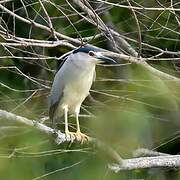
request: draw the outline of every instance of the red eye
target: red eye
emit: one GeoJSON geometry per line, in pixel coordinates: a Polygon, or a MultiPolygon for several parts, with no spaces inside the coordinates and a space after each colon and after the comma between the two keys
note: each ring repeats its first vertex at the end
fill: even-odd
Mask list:
{"type": "Polygon", "coordinates": [[[88,51],[90,52],[88,53],[90,56],[94,56],[96,54],[92,51],[88,51]]]}

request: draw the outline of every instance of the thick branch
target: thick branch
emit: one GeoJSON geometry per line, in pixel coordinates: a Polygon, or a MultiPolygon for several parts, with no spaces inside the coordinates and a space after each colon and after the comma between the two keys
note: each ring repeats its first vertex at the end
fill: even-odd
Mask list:
{"type": "MultiPolygon", "coordinates": [[[[0,119],[7,119],[12,121],[16,121],[27,125],[30,126],[34,127],[43,132],[49,135],[51,135],[55,137],[55,141],[58,145],[64,142],[72,142],[75,140],[81,142],[81,139],[71,139],[73,138],[69,136],[71,135],[66,135],[63,133],[59,131],[55,131],[55,130],[39,122],[34,120],[30,120],[24,117],[16,115],[16,114],[5,111],[0,109],[0,119]]],[[[116,151],[115,151],[110,147],[109,147],[103,143],[94,138],[89,137],[89,142],[95,143],[99,148],[104,150],[108,157],[109,157],[114,161],[118,163],[119,163],[123,160],[122,159],[116,151]]]]}
{"type": "MultiPolygon", "coordinates": [[[[57,144],[60,144],[64,142],[71,142],[72,140],[72,138],[71,137],[67,135],[67,136],[63,133],[59,131],[55,131],[55,130],[41,123],[38,123],[40,122],[34,120],[30,120],[24,117],[16,115],[16,114],[8,112],[4,110],[0,110],[0,119],[7,119],[12,121],[16,121],[27,125],[30,126],[34,127],[43,132],[49,135],[55,136],[56,138],[55,140],[57,144]]],[[[90,142],[91,141],[94,139],[90,138],[90,142]]]]}
{"type": "Polygon", "coordinates": [[[113,164],[109,165],[109,167],[112,171],[117,172],[124,170],[145,169],[143,168],[165,168],[169,167],[173,168],[176,167],[180,167],[180,155],[168,155],[166,156],[162,155],[164,156],[147,157],[143,157],[130,159],[126,159],[121,162],[121,164],[113,164]]]}

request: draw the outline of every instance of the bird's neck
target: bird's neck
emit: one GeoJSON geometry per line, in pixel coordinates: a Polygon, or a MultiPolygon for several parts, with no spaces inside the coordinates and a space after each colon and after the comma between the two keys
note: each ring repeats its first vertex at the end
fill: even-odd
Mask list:
{"type": "Polygon", "coordinates": [[[71,62],[75,67],[76,68],[82,71],[85,71],[90,72],[95,70],[95,68],[96,64],[92,61],[93,62],[90,61],[82,62],[78,60],[71,60],[71,62]]]}

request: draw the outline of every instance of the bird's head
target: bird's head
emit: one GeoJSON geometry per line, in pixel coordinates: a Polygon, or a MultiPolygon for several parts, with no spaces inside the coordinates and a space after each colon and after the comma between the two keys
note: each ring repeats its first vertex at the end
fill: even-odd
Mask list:
{"type": "Polygon", "coordinates": [[[102,55],[101,51],[97,48],[92,47],[88,46],[84,46],[79,48],[78,48],[74,50],[72,54],[73,54],[74,58],[75,56],[77,60],[82,61],[82,63],[84,62],[96,64],[104,63],[109,64],[114,64],[118,63],[114,60],[106,56],[102,55]]]}

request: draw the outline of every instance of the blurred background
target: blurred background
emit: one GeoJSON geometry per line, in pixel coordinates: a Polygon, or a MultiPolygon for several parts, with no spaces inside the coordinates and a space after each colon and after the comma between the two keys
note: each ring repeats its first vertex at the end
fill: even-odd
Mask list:
{"type": "MultiPolygon", "coordinates": [[[[0,2],[0,109],[42,122],[43,118],[48,116],[47,99],[56,70],[61,62],[59,58],[65,53],[72,50],[72,46],[78,47],[78,44],[70,40],[71,45],[51,45],[56,41],[56,37],[46,29],[38,27],[37,23],[49,28],[49,19],[51,20],[54,30],[72,39],[86,42],[102,48],[114,51],[114,44],[110,41],[109,36],[103,33],[97,26],[85,19],[90,17],[73,1],[63,0],[59,1],[4,0],[0,2]]],[[[100,140],[115,150],[124,158],[132,158],[132,153],[139,148],[145,148],[171,154],[178,154],[180,150],[180,113],[179,109],[180,101],[180,83],[157,77],[142,67],[122,59],[117,66],[98,65],[96,69],[96,80],[91,88],[90,95],[84,102],[81,109],[80,124],[83,132],[100,140]]],[[[180,179],[179,169],[154,169],[127,171],[123,171],[117,174],[108,169],[108,163],[113,161],[105,152],[90,144],[65,143],[58,146],[51,137],[35,129],[16,122],[5,119],[0,119],[0,179],[4,180],[45,179],[55,180],[64,179],[70,180],[99,179],[105,180],[114,179],[156,179],[160,180],[169,179],[180,179]]],[[[179,29],[180,25],[179,11],[161,9],[171,7],[180,8],[178,0],[142,0],[122,1],[110,0],[106,1],[94,1],[87,1],[94,12],[98,14],[107,26],[115,30],[143,57],[148,58],[148,63],[157,69],[171,75],[179,77],[180,37],[179,29]],[[128,8],[130,6],[141,7],[133,11],[128,8]],[[136,13],[136,21],[133,13],[136,13]],[[137,40],[141,37],[141,43],[137,40]]],[[[118,47],[118,51],[130,55],[126,50],[121,47],[121,43],[114,38],[118,47]]],[[[71,130],[75,132],[75,117],[70,117],[71,130]]],[[[59,122],[58,128],[63,130],[64,122],[59,122]]],[[[51,126],[51,122],[47,119],[44,124],[51,126]]]]}

